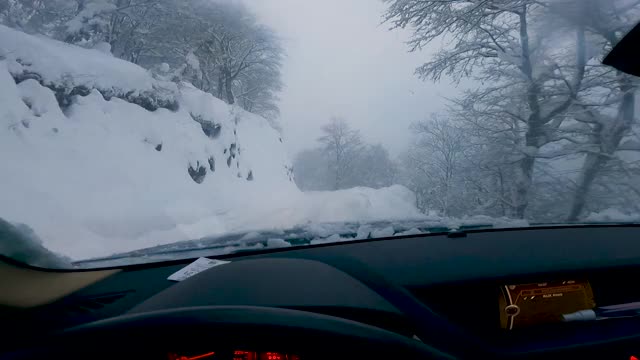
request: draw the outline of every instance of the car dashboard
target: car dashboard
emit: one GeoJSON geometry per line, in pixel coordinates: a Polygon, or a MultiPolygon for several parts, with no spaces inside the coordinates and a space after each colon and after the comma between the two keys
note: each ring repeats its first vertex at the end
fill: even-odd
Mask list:
{"type": "MultiPolygon", "coordinates": [[[[627,359],[640,355],[640,317],[634,312],[640,299],[640,288],[634,285],[640,269],[640,226],[535,227],[524,229],[481,230],[452,234],[417,235],[398,238],[368,240],[220,256],[229,263],[209,269],[180,282],[166,279],[193,261],[189,259],[118,268],[114,274],[48,304],[24,309],[0,307],[5,328],[13,329],[2,351],[6,358],[23,354],[26,348],[36,348],[53,334],[106,323],[115,318],[133,318],[188,309],[238,311],[240,306],[256,312],[260,309],[279,309],[319,315],[315,321],[302,320],[298,329],[310,328],[324,316],[383,330],[409,342],[424,343],[454,358],[561,358],[583,356],[590,358],[627,359]],[[621,311],[605,313],[600,310],[613,308],[621,311]]],[[[210,347],[197,335],[171,342],[175,335],[149,339],[152,347],[145,347],[145,357],[174,360],[217,359],[280,360],[322,358],[343,358],[338,341],[334,347],[319,337],[313,349],[304,339],[273,341],[274,332],[256,334],[254,323],[246,328],[234,327],[210,347]]],[[[228,315],[208,315],[218,320],[228,315]]],[[[194,313],[192,319],[197,324],[199,316],[194,313]]],[[[201,334],[219,338],[222,334],[201,334]]],[[[294,312],[291,322],[298,321],[294,312]]]]}

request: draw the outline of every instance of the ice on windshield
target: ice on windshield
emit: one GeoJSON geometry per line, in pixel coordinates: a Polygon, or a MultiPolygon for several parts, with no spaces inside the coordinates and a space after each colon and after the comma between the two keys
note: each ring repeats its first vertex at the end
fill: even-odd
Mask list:
{"type": "MultiPolygon", "coordinates": [[[[216,253],[250,249],[288,247],[304,236],[305,245],[427,233],[434,228],[453,229],[465,225],[507,227],[544,223],[640,221],[640,147],[636,95],[637,79],[601,64],[603,57],[640,19],[640,2],[629,0],[494,0],[484,1],[352,0],[213,1],[197,0],[0,0],[0,218],[23,236],[30,249],[42,247],[61,255],[63,263],[162,246],[177,249],[181,240],[217,239],[216,253]]],[[[0,237],[2,255],[16,254],[15,237],[0,237]]]]}

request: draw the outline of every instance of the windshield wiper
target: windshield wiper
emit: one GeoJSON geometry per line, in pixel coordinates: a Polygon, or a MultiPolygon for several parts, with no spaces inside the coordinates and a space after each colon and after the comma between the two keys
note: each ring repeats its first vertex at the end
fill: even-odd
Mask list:
{"type": "Polygon", "coordinates": [[[413,221],[383,221],[364,223],[329,223],[304,225],[285,230],[270,230],[205,237],[200,239],[184,241],[127,252],[105,257],[76,261],[72,265],[83,268],[108,267],[162,261],[179,260],[204,256],[213,257],[238,253],[248,254],[264,252],[283,247],[303,247],[309,245],[408,237],[418,237],[426,235],[446,235],[450,238],[461,238],[472,232],[487,230],[512,229],[527,229],[543,227],[566,227],[631,225],[628,223],[536,223],[530,224],[520,221],[488,223],[477,221],[447,224],[422,220],[413,221]]]}
{"type": "Polygon", "coordinates": [[[71,263],[69,259],[52,252],[42,245],[42,241],[37,236],[35,232],[28,226],[24,224],[13,224],[0,217],[0,256],[6,257],[12,260],[29,265],[48,268],[67,268],[71,267],[71,263]]]}
{"type": "Polygon", "coordinates": [[[455,226],[447,226],[443,224],[421,220],[413,221],[391,221],[313,224],[303,225],[285,230],[268,230],[206,237],[199,239],[189,240],[116,254],[110,256],[73,262],[76,267],[94,267],[98,264],[105,264],[109,266],[130,264],[160,260],[175,260],[183,258],[202,256],[216,256],[237,253],[252,253],[282,247],[297,247],[320,244],[389,238],[393,237],[414,236],[429,234],[448,234],[452,237],[464,236],[465,231],[492,228],[492,224],[470,224],[455,226]]]}

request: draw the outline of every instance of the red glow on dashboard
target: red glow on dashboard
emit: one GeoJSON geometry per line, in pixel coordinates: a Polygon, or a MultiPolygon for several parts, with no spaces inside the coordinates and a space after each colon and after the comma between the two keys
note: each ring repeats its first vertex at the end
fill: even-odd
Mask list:
{"type": "Polygon", "coordinates": [[[257,356],[255,352],[236,350],[235,352],[234,350],[234,355],[233,359],[236,360],[257,360],[257,356]]]}
{"type": "Polygon", "coordinates": [[[188,358],[185,360],[196,360],[204,358],[211,356],[212,356],[216,353],[214,352],[210,352],[208,353],[207,353],[200,355],[188,358]]]}
{"type": "Polygon", "coordinates": [[[169,360],[197,360],[202,359],[213,356],[216,352],[209,352],[200,355],[188,357],[186,356],[180,356],[176,354],[169,354],[169,360]]]}
{"type": "Polygon", "coordinates": [[[632,355],[633,356],[630,356],[629,360],[640,360],[638,358],[632,355]]]}
{"type": "Polygon", "coordinates": [[[263,356],[261,360],[286,360],[286,356],[282,354],[274,352],[267,352],[263,354],[263,356]]]}
{"type": "MultiPolygon", "coordinates": [[[[300,360],[300,357],[296,355],[274,352],[258,352],[239,350],[233,350],[233,360],[300,360]]],[[[210,352],[192,356],[185,356],[174,353],[168,353],[168,360],[215,360],[218,357],[214,357],[215,352],[210,352]]]]}

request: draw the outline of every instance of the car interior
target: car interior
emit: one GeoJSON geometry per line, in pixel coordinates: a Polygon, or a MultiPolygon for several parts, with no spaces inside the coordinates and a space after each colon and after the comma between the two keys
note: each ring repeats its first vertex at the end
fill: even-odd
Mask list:
{"type": "Polygon", "coordinates": [[[640,274],[640,225],[588,225],[479,230],[387,238],[256,251],[216,257],[225,262],[200,272],[187,273],[181,282],[167,279],[194,261],[190,259],[89,270],[56,270],[36,268],[3,257],[0,267],[0,298],[3,329],[2,359],[67,358],[232,359],[410,358],[429,359],[514,358],[518,359],[581,358],[631,359],[640,354],[640,318],[633,308],[640,300],[640,290],[634,283],[635,274],[640,274]],[[598,317],[566,315],[596,312],[598,317]],[[623,311],[601,311],[618,305],[623,311]]]}

